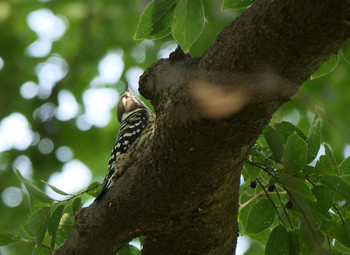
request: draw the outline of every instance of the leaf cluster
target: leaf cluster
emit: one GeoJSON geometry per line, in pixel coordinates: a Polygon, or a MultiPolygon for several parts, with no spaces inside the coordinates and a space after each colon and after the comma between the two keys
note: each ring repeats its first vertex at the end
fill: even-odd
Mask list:
{"type": "Polygon", "coordinates": [[[27,221],[22,227],[22,235],[17,235],[6,232],[0,232],[0,246],[8,245],[20,241],[28,242],[34,244],[32,254],[52,254],[54,250],[62,245],[70,234],[73,228],[74,220],[74,216],[83,205],[82,202],[82,197],[84,194],[88,194],[93,197],[96,197],[100,189],[100,183],[93,183],[89,185],[88,189],[76,195],[71,195],[49,184],[47,184],[52,190],[61,195],[70,196],[66,199],[61,201],[57,201],[50,197],[45,193],[34,183],[30,180],[25,178],[21,175],[20,171],[16,169],[17,178],[22,182],[29,194],[29,199],[32,206],[27,221]]]}
{"type": "Polygon", "coordinates": [[[335,158],[330,147],[323,141],[325,155],[317,156],[321,146],[321,121],[316,114],[307,135],[294,125],[286,121],[275,123],[271,126],[267,126],[248,158],[242,172],[245,182],[241,186],[240,196],[239,227],[241,235],[247,235],[265,246],[265,254],[330,254],[337,254],[350,253],[350,206],[349,202],[350,194],[350,156],[339,164],[335,158]]]}

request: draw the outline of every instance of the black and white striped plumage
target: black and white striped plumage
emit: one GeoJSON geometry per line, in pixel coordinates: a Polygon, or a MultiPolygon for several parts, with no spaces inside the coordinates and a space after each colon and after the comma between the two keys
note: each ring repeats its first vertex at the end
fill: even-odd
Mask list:
{"type": "Polygon", "coordinates": [[[108,172],[103,182],[102,188],[96,199],[97,200],[105,193],[107,189],[111,187],[130,165],[139,155],[152,137],[155,129],[155,116],[150,109],[146,106],[127,88],[127,90],[121,97],[118,103],[117,110],[117,120],[121,123],[117,138],[108,163],[108,172]]]}

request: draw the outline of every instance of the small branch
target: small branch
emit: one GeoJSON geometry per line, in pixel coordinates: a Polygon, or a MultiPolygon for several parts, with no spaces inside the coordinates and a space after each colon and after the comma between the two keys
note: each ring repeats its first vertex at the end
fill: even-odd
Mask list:
{"type": "MultiPolygon", "coordinates": [[[[335,210],[336,212],[339,216],[342,222],[349,231],[350,231],[350,227],[348,225],[345,221],[343,217],[338,209],[334,203],[333,202],[332,206],[335,210]]],[[[303,171],[306,177],[306,181],[307,180],[314,186],[316,185],[308,178],[306,173],[303,171]]]]}
{"type": "Polygon", "coordinates": [[[330,239],[329,235],[327,235],[327,239],[329,248],[330,250],[332,246],[331,245],[330,239]]]}
{"type": "MultiPolygon", "coordinates": [[[[260,192],[260,193],[251,198],[243,204],[240,204],[239,206],[239,210],[238,210],[239,212],[246,206],[256,199],[264,195],[266,195],[266,193],[263,191],[260,192]]],[[[270,192],[268,194],[279,194],[276,192],[270,192]]],[[[282,194],[284,193],[286,192],[282,192],[282,194]]]]}
{"type": "Polygon", "coordinates": [[[265,188],[260,181],[260,180],[257,179],[257,181],[262,188],[268,199],[270,200],[274,207],[276,212],[277,213],[280,220],[283,224],[283,225],[287,226],[286,225],[280,215],[276,206],[266,190],[265,189],[265,188]]]}
{"type": "Polygon", "coordinates": [[[292,230],[293,230],[293,226],[286,210],[285,207],[284,202],[283,204],[282,200],[280,196],[280,194],[277,189],[276,187],[276,192],[280,201],[281,204],[284,212],[288,221],[290,225],[292,230]]]}
{"type": "Polygon", "coordinates": [[[63,200],[58,200],[57,204],[60,203],[64,202],[69,201],[74,198],[82,195],[88,192],[93,189],[97,188],[99,186],[103,184],[101,183],[99,184],[97,184],[77,194],[73,195],[71,195],[71,197],[67,199],[63,200]]]}
{"type": "Polygon", "coordinates": [[[339,216],[341,220],[347,229],[350,231],[350,227],[348,225],[345,221],[338,209],[335,205],[334,203],[332,206],[335,210],[339,216]]]}

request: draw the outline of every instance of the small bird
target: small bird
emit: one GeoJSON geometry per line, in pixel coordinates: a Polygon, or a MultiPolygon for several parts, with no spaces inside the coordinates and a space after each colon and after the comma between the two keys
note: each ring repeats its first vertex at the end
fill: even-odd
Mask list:
{"type": "Polygon", "coordinates": [[[133,94],[128,85],[126,91],[120,98],[117,107],[117,118],[120,124],[121,124],[118,133],[116,141],[111,153],[108,165],[108,172],[103,182],[101,190],[95,200],[99,200],[102,196],[122,175],[125,171],[139,156],[146,147],[147,149],[147,144],[153,137],[155,129],[155,116],[151,110],[139,99],[133,94]]]}

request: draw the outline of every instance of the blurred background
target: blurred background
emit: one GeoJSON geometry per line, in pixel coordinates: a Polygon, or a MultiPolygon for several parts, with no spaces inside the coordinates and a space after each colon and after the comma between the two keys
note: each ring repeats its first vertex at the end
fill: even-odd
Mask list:
{"type": "MultiPolygon", "coordinates": [[[[19,169],[23,176],[32,180],[53,198],[63,199],[47,187],[41,180],[49,183],[68,193],[76,193],[85,189],[90,183],[103,180],[105,174],[110,153],[115,141],[119,125],[116,119],[115,109],[119,96],[125,89],[125,82],[129,83],[135,93],[137,93],[139,77],[147,67],[157,60],[168,56],[177,46],[170,36],[156,41],[134,41],[133,37],[140,17],[149,1],[143,0],[94,1],[90,0],[81,1],[53,0],[24,1],[20,0],[0,1],[0,232],[20,233],[22,225],[27,221],[29,208],[25,190],[14,174],[14,168],[19,169]]],[[[323,119],[323,130],[324,140],[332,146],[338,162],[350,154],[350,88],[349,83],[350,67],[341,56],[338,67],[329,75],[307,82],[291,102],[285,105],[275,114],[273,121],[287,120],[295,124],[306,134],[316,108],[323,119]]],[[[206,50],[220,30],[238,16],[243,11],[221,10],[222,1],[203,1],[205,7],[206,23],[203,32],[191,50],[192,56],[198,56],[206,50]]],[[[13,245],[0,248],[0,254],[30,254],[34,244],[20,242],[13,245]]],[[[263,252],[261,244],[254,243],[249,247],[249,241],[242,237],[237,254],[259,254],[263,252]]],[[[92,201],[92,197],[84,196],[83,200],[86,206],[92,201]]]]}

